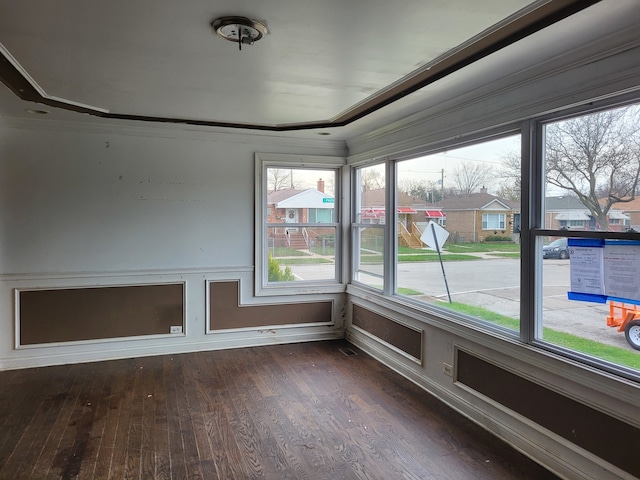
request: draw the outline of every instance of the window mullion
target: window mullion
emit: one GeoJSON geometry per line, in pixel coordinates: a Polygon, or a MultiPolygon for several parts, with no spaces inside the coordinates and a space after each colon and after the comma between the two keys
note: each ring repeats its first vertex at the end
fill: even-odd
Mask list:
{"type": "Polygon", "coordinates": [[[387,161],[385,166],[386,170],[385,176],[386,182],[385,197],[386,209],[386,218],[390,220],[386,222],[385,229],[384,254],[384,264],[383,268],[384,274],[384,293],[387,295],[393,295],[396,291],[396,277],[397,239],[397,220],[396,216],[397,206],[396,175],[395,162],[387,161]]]}
{"type": "Polygon", "coordinates": [[[543,187],[543,163],[541,143],[541,127],[534,121],[525,121],[522,130],[521,172],[521,252],[520,337],[523,342],[530,343],[536,338],[536,333],[541,324],[540,320],[542,300],[542,265],[536,261],[536,249],[537,241],[533,231],[540,227],[541,219],[543,187]]]}

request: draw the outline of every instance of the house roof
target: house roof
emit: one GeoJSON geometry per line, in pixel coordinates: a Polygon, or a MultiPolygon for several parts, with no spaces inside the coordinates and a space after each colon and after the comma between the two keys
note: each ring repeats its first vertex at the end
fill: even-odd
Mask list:
{"type": "Polygon", "coordinates": [[[268,195],[267,200],[267,204],[275,204],[277,208],[334,208],[333,196],[313,188],[309,188],[304,190],[290,189],[275,191],[268,195]]]}
{"type": "MultiPolygon", "coordinates": [[[[557,212],[553,217],[555,220],[572,221],[588,221],[593,217],[589,210],[583,208],[581,209],[568,209],[557,212]]],[[[607,216],[611,219],[630,220],[629,216],[620,210],[614,209],[609,209],[607,216]]]]}
{"type": "Polygon", "coordinates": [[[640,211],[640,197],[636,197],[635,199],[629,202],[618,202],[613,204],[612,207],[613,208],[625,211],[626,212],[635,212],[640,211]]]}
{"type": "Polygon", "coordinates": [[[461,210],[489,210],[494,209],[505,210],[519,210],[521,206],[516,202],[511,202],[488,193],[482,192],[464,195],[449,197],[434,205],[441,208],[446,211],[461,210]]]}
{"type": "MultiPolygon", "coordinates": [[[[383,207],[385,204],[385,189],[381,188],[379,189],[373,189],[363,192],[361,196],[361,203],[363,207],[383,207]]],[[[429,208],[438,208],[436,207],[430,207],[425,201],[407,194],[399,191],[397,194],[398,207],[409,207],[417,211],[423,211],[429,208]]]]}
{"type": "Polygon", "coordinates": [[[576,197],[571,195],[563,195],[565,196],[551,197],[545,197],[545,207],[546,211],[566,210],[571,209],[578,209],[583,210],[585,207],[583,203],[576,197]]]}
{"type": "Polygon", "coordinates": [[[587,211],[583,210],[567,210],[556,214],[554,217],[555,220],[574,221],[589,221],[591,217],[589,215],[587,211]]]}

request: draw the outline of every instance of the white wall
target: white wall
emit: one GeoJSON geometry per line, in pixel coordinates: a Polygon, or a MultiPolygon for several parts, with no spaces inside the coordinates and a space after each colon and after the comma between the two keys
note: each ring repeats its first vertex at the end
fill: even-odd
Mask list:
{"type": "MultiPolygon", "coordinates": [[[[228,266],[251,266],[253,262],[253,244],[254,152],[267,149],[283,153],[317,152],[319,148],[274,141],[227,136],[231,141],[220,140],[220,136],[156,134],[126,135],[123,131],[74,133],[59,128],[49,129],[3,128],[0,146],[0,207],[2,211],[0,273],[24,273],[139,270],[165,268],[194,268],[228,266]]],[[[334,154],[337,145],[328,144],[321,150],[334,154]]]]}
{"type": "MultiPolygon", "coordinates": [[[[4,120],[0,125],[0,363],[0,369],[129,356],[310,339],[331,338],[342,335],[340,320],[333,326],[304,328],[288,327],[276,335],[253,331],[205,334],[206,280],[242,279],[243,302],[257,303],[247,291],[253,286],[254,255],[254,154],[260,152],[344,156],[344,142],[207,132],[145,127],[88,126],[41,121],[23,122],[4,120]],[[125,285],[183,281],[186,294],[186,335],[90,342],[15,349],[15,320],[14,289],[65,288],[100,285],[125,285]]],[[[343,297],[339,295],[302,297],[297,300],[335,299],[337,312],[343,297]]],[[[261,301],[284,302],[289,298],[275,298],[261,301]]]]}

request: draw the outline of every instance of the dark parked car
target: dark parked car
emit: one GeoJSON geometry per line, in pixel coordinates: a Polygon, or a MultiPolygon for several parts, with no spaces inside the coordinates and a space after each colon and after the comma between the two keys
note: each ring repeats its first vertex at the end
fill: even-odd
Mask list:
{"type": "Polygon", "coordinates": [[[543,246],[543,258],[548,258],[567,259],[570,255],[568,245],[567,238],[560,238],[547,245],[543,246]]]}

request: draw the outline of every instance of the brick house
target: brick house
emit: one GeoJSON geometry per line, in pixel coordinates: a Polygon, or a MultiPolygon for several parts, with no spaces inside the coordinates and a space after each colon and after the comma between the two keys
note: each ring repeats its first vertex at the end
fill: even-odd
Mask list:
{"type": "Polygon", "coordinates": [[[436,205],[446,214],[446,228],[452,236],[451,241],[458,243],[471,242],[481,242],[490,236],[511,236],[519,232],[520,222],[520,204],[501,199],[491,194],[489,194],[484,187],[481,192],[446,198],[436,205]]]}
{"type": "MultiPolygon", "coordinates": [[[[569,195],[556,197],[547,197],[545,200],[545,218],[544,220],[545,228],[552,229],[585,230],[594,230],[599,229],[597,222],[591,213],[580,201],[577,197],[569,195]]],[[[628,228],[630,224],[630,216],[627,212],[628,207],[634,208],[633,202],[628,203],[620,202],[612,206],[608,213],[608,231],[622,231],[628,228]]],[[[640,202],[635,204],[637,210],[636,217],[637,221],[636,225],[640,225],[640,202]]]]}
{"type": "MultiPolygon", "coordinates": [[[[630,218],[626,226],[627,227],[632,228],[637,231],[640,231],[640,198],[636,198],[629,202],[619,202],[612,205],[612,210],[613,208],[624,211],[624,214],[630,218]]],[[[610,226],[612,225],[610,217],[610,226]]]]}
{"type": "Polygon", "coordinates": [[[273,246],[289,246],[299,249],[309,248],[310,243],[315,241],[318,235],[333,233],[334,229],[303,227],[299,227],[298,224],[323,224],[335,222],[334,197],[324,192],[324,181],[320,178],[316,188],[310,188],[302,190],[291,188],[275,191],[268,194],[267,199],[267,223],[297,224],[294,226],[272,227],[269,235],[273,240],[273,246]]]}
{"type": "MultiPolygon", "coordinates": [[[[423,200],[399,191],[397,195],[397,205],[398,233],[400,245],[418,248],[423,246],[420,236],[429,221],[434,220],[441,225],[445,224],[446,217],[442,209],[436,206],[431,206],[423,200]]],[[[385,223],[385,189],[370,189],[361,194],[360,221],[364,223],[385,223]]]]}

